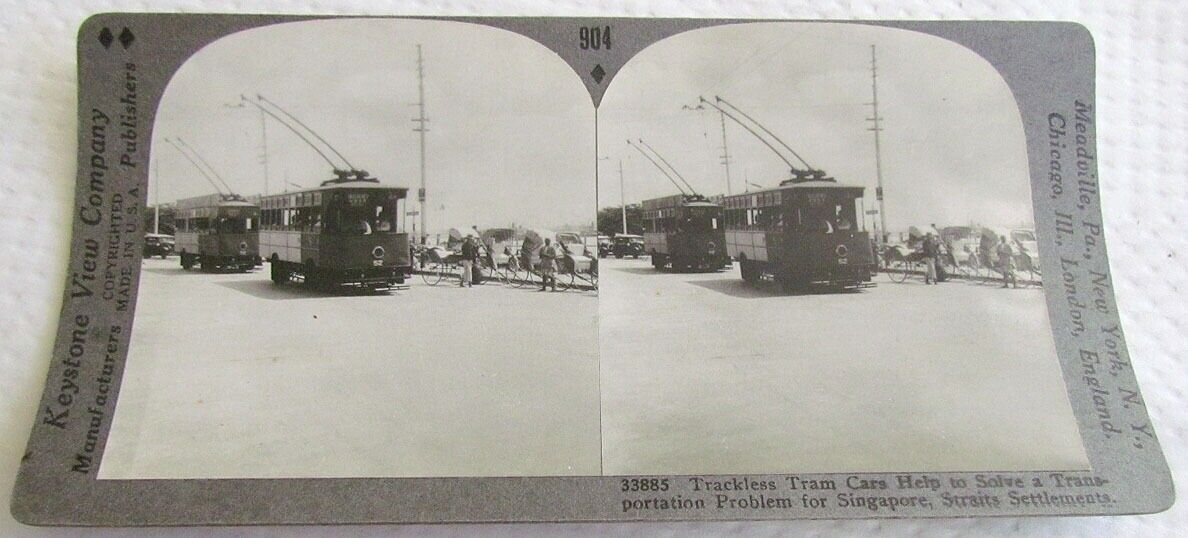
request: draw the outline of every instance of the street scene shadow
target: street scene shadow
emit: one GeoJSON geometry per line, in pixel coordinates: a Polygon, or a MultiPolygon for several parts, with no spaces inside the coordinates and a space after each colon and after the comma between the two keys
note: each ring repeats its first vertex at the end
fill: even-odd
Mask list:
{"type": "Polygon", "coordinates": [[[773,282],[762,282],[756,285],[749,284],[742,280],[691,280],[687,283],[712,291],[733,297],[752,299],[774,298],[794,296],[836,295],[863,293],[862,289],[846,289],[842,290],[825,287],[818,287],[796,290],[785,290],[779,285],[773,282]]]}
{"type": "Polygon", "coordinates": [[[248,274],[259,271],[259,269],[245,272],[234,271],[203,271],[198,268],[188,270],[184,269],[179,266],[163,267],[146,267],[142,266],[142,271],[147,272],[164,275],[178,276],[217,275],[237,275],[248,274]]]}
{"type": "Polygon", "coordinates": [[[635,267],[613,268],[614,271],[635,275],[650,276],[658,276],[672,273],[669,271],[664,271],[658,270],[650,266],[646,267],[635,267]]]}
{"type": "Polygon", "coordinates": [[[244,280],[216,283],[216,284],[260,299],[273,300],[316,299],[339,297],[350,297],[354,296],[367,297],[392,294],[392,291],[376,291],[345,288],[330,290],[321,290],[293,283],[282,286],[276,286],[271,280],[263,279],[261,280],[244,280]]]}

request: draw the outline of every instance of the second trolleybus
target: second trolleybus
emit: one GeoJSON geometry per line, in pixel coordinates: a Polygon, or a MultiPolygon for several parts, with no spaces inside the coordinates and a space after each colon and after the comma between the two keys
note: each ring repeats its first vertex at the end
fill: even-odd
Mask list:
{"type": "Polygon", "coordinates": [[[722,269],[731,263],[726,247],[722,205],[701,195],[681,194],[646,200],[641,203],[644,222],[644,249],[651,257],[651,262],[657,270],[670,267],[674,270],[688,270],[693,269],[714,271],[722,269]]]}
{"type": "Polygon", "coordinates": [[[187,270],[198,264],[204,271],[227,270],[247,271],[260,264],[258,236],[260,212],[258,206],[235,194],[213,194],[177,200],[175,218],[175,242],[174,249],[179,255],[180,265],[187,270]]]}

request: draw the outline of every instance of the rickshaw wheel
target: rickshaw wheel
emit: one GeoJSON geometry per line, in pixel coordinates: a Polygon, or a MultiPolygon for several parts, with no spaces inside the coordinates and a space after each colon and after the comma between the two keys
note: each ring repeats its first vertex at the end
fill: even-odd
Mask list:
{"type": "Polygon", "coordinates": [[[575,274],[573,271],[566,271],[564,272],[557,272],[553,274],[556,279],[557,286],[560,290],[564,291],[574,288],[575,274]]]}
{"type": "Polygon", "coordinates": [[[902,283],[907,280],[909,273],[912,268],[912,264],[904,259],[898,259],[891,262],[890,267],[891,270],[887,272],[889,277],[893,282],[902,283]]]}
{"type": "Polygon", "coordinates": [[[510,285],[516,288],[521,288],[526,284],[529,276],[527,272],[522,266],[520,259],[514,256],[507,261],[506,272],[510,285]]]}
{"type": "Polygon", "coordinates": [[[444,265],[440,262],[430,261],[422,266],[421,276],[424,282],[429,285],[434,286],[440,282],[444,276],[444,265]]]}

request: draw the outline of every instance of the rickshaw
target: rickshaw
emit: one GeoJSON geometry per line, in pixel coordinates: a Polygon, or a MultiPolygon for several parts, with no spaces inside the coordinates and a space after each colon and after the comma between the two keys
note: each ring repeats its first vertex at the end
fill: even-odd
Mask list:
{"type": "Polygon", "coordinates": [[[502,236],[502,234],[488,234],[474,229],[466,230],[458,228],[450,228],[445,245],[427,246],[420,248],[418,258],[421,262],[421,276],[428,285],[436,285],[449,276],[457,276],[461,270],[461,251],[463,242],[468,236],[476,241],[479,249],[479,257],[473,269],[473,282],[478,285],[489,279],[495,279],[507,285],[509,277],[507,272],[497,261],[502,258],[505,267],[509,257],[505,248],[497,255],[491,248],[498,243],[494,240],[502,236]]]}
{"type": "MultiPolygon", "coordinates": [[[[537,229],[530,229],[525,232],[519,248],[509,253],[509,258],[506,265],[506,274],[510,284],[516,287],[539,284],[543,281],[539,271],[540,267],[540,252],[544,245],[544,238],[554,239],[556,235],[553,231],[537,229]]],[[[560,246],[557,253],[561,253],[560,246]]]]}
{"type": "Polygon", "coordinates": [[[999,261],[997,249],[1002,237],[1006,237],[1011,245],[1014,268],[1017,275],[1026,275],[1026,278],[1018,278],[1023,284],[1040,284],[1041,274],[1038,262],[1034,232],[1025,235],[1015,233],[1029,230],[1010,230],[1003,228],[993,228],[987,227],[982,230],[982,234],[979,244],[979,255],[986,270],[984,277],[993,280],[1001,279],[1003,275],[1003,268],[999,261]]]}
{"type": "MultiPolygon", "coordinates": [[[[885,245],[880,255],[889,278],[893,281],[901,283],[906,281],[910,275],[924,275],[926,271],[923,248],[923,243],[927,233],[915,226],[910,226],[906,239],[885,245]]],[[[933,232],[937,237],[940,252],[936,264],[938,281],[945,281],[947,277],[955,272],[964,273],[954,257],[952,244],[945,240],[943,233],[933,232]]]]}
{"type": "Polygon", "coordinates": [[[556,234],[556,242],[562,254],[561,258],[558,262],[558,286],[567,289],[579,286],[597,287],[598,259],[586,244],[581,234],[565,232],[556,234]]]}

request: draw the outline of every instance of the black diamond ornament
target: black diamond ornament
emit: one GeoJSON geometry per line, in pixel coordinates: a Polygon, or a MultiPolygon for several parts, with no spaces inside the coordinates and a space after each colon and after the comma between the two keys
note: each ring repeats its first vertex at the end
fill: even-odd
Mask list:
{"type": "Polygon", "coordinates": [[[105,48],[109,48],[112,43],[114,39],[114,36],[110,29],[106,27],[104,27],[99,34],[98,39],[101,45],[105,47],[105,48]]]}
{"type": "Polygon", "coordinates": [[[130,46],[135,39],[135,37],[131,31],[127,28],[124,28],[120,34],[118,38],[123,47],[126,49],[130,46]]]}
{"type": "Polygon", "coordinates": [[[596,65],[590,74],[599,85],[607,73],[605,71],[598,63],[596,65]]]}

